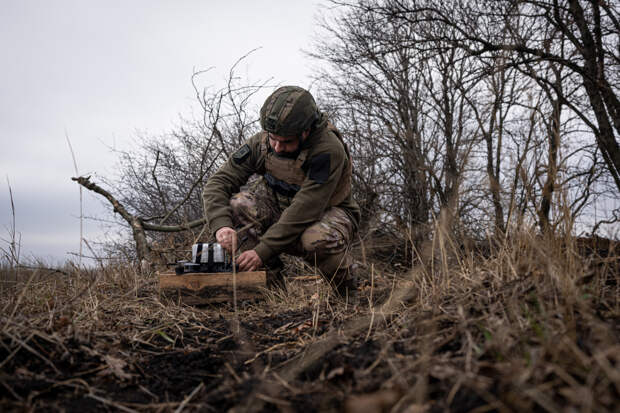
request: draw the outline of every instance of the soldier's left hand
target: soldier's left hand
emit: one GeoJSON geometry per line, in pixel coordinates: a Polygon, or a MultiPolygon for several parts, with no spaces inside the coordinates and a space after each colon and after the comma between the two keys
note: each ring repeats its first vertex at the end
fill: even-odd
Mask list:
{"type": "Polygon", "coordinates": [[[244,252],[238,257],[236,261],[241,271],[253,271],[263,266],[262,260],[258,255],[255,250],[249,250],[244,252]]]}

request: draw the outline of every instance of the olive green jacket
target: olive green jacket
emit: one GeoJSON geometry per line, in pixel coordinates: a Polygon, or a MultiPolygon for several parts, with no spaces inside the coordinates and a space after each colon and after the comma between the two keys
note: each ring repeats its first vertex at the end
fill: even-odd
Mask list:
{"type": "MultiPolygon", "coordinates": [[[[300,150],[308,149],[307,160],[302,168],[307,170],[306,178],[294,196],[288,199],[288,205],[280,204],[282,212],[278,221],[263,234],[255,250],[263,262],[288,249],[296,242],[305,229],[320,219],[322,215],[329,207],[329,201],[351,162],[341,141],[332,131],[327,129],[327,117],[323,114],[318,125],[301,145],[300,150]],[[313,170],[315,164],[326,170],[313,170]],[[321,161],[313,163],[313,158],[321,161]]],[[[265,151],[260,151],[264,140],[264,131],[253,136],[239,149],[233,155],[208,181],[203,190],[203,202],[209,227],[213,234],[222,227],[233,227],[231,209],[229,203],[231,196],[239,190],[253,174],[265,175],[265,151]]],[[[348,213],[356,229],[359,225],[360,208],[350,194],[337,205],[348,213]]]]}

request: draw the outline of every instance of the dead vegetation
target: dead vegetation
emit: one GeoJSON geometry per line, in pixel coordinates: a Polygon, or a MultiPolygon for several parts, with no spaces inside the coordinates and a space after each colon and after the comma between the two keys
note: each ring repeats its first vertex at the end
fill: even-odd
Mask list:
{"type": "Polygon", "coordinates": [[[191,77],[202,116],[162,136],[145,136],[135,150],[120,153],[117,178],[75,177],[76,182],[106,198],[136,243],[134,250],[125,238],[105,250],[110,257],[126,256],[126,260],[86,270],[70,264],[60,269],[19,267],[20,240],[13,220],[0,263],[0,408],[4,411],[339,411],[354,412],[617,411],[620,400],[620,256],[616,242],[594,238],[578,239],[558,235],[575,233],[575,226],[617,237],[619,173],[618,116],[617,61],[618,10],[605,2],[549,1],[335,1],[322,25],[326,36],[311,53],[327,72],[317,74],[318,101],[345,135],[355,161],[353,191],[363,213],[357,252],[366,279],[358,306],[333,300],[324,284],[302,278],[314,270],[289,260],[289,294],[266,292],[264,300],[197,308],[160,298],[154,273],[140,273],[133,262],[174,263],[180,250],[209,235],[205,227],[177,233],[203,221],[200,189],[213,170],[258,127],[250,99],[268,83],[247,84],[235,74],[236,62],[224,88],[199,85],[201,70],[191,77]],[[461,241],[486,233],[492,234],[485,243],[461,241]],[[432,223],[436,217],[444,217],[443,233],[432,223]],[[539,229],[513,230],[534,221],[539,229]]]}
{"type": "Polygon", "coordinates": [[[546,240],[525,231],[489,245],[484,255],[453,246],[449,240],[436,235],[428,264],[399,274],[370,265],[364,270],[367,278],[358,307],[334,300],[320,281],[290,279],[288,295],[267,293],[264,301],[239,303],[236,314],[230,305],[194,308],[159,298],[154,275],[142,277],[129,267],[119,265],[78,271],[74,266],[55,271],[44,269],[3,269],[0,328],[0,405],[3,411],[63,410],[154,411],[321,411],[373,412],[494,411],[614,411],[620,399],[620,312],[618,278],[619,255],[615,243],[597,244],[584,240],[546,240]]]}

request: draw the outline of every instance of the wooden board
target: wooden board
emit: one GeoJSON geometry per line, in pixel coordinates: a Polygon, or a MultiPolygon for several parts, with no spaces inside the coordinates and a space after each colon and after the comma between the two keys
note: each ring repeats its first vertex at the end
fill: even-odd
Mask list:
{"type": "MultiPolygon", "coordinates": [[[[233,273],[188,273],[181,275],[177,275],[173,272],[159,273],[159,283],[160,293],[168,298],[178,300],[186,304],[194,305],[233,301],[233,273]]],[[[244,300],[262,297],[262,293],[266,287],[266,271],[254,271],[252,272],[237,272],[234,279],[236,286],[238,300],[244,300]]]]}

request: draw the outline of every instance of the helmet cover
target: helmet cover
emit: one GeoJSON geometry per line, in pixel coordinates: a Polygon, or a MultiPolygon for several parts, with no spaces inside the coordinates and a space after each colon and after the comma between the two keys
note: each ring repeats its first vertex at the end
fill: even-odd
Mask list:
{"type": "Polygon", "coordinates": [[[294,86],[284,86],[279,88],[275,91],[267,98],[260,111],[260,121],[262,129],[276,135],[288,137],[296,136],[300,136],[303,131],[311,129],[312,125],[319,117],[318,109],[312,95],[306,90],[300,87],[294,86]]]}

